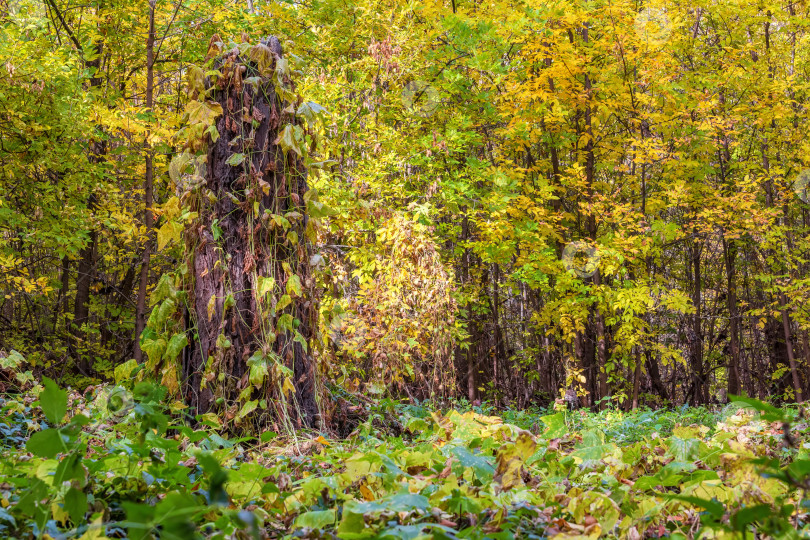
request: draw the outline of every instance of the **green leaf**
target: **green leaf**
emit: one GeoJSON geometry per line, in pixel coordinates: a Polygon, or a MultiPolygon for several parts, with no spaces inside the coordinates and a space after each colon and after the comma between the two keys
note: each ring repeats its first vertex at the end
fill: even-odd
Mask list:
{"type": "Polygon", "coordinates": [[[191,162],[192,156],[187,150],[174,156],[171,161],[168,168],[169,176],[174,183],[179,185],[180,183],[181,176],[187,165],[191,162]]]}
{"type": "Polygon", "coordinates": [[[162,250],[170,243],[175,243],[180,241],[184,228],[183,224],[173,220],[168,220],[157,230],[157,237],[158,251],[162,250]]]}
{"type": "Polygon", "coordinates": [[[43,381],[44,390],[39,393],[39,403],[45,416],[52,425],[60,424],[67,411],[67,392],[61,389],[54,381],[49,378],[45,377],[43,381]]]}
{"type": "Polygon", "coordinates": [[[22,354],[15,350],[11,350],[6,357],[0,357],[0,368],[14,370],[19,369],[21,365],[25,363],[25,360],[22,354]]]}
{"type": "Polygon", "coordinates": [[[583,438],[581,442],[574,451],[570,455],[583,461],[594,460],[599,460],[611,454],[616,450],[616,446],[611,443],[604,443],[604,433],[596,430],[590,430],[583,433],[583,438]]]}
{"type": "Polygon", "coordinates": [[[669,451],[676,461],[681,462],[691,462],[697,460],[699,456],[700,445],[700,441],[696,439],[685,439],[675,436],[671,436],[668,441],[669,451]]]}
{"type": "Polygon", "coordinates": [[[696,497],[681,495],[674,495],[669,497],[671,499],[686,502],[698,507],[705,509],[710,515],[716,519],[721,519],[725,512],[725,508],[722,503],[721,503],[716,500],[709,500],[696,497]]]}
{"type": "Polygon", "coordinates": [[[31,452],[41,457],[48,458],[54,458],[57,454],[68,450],[65,439],[59,429],[50,428],[34,433],[29,439],[26,444],[26,449],[31,452]]]}
{"type": "Polygon", "coordinates": [[[230,156],[226,161],[226,165],[227,164],[231,166],[237,166],[241,164],[245,161],[245,155],[241,153],[235,153],[230,156]]]}
{"type": "Polygon", "coordinates": [[[759,521],[764,521],[774,514],[772,508],[767,504],[760,504],[742,508],[733,515],[731,519],[735,531],[745,532],[748,526],[759,521]]]}
{"type": "Polygon", "coordinates": [[[278,322],[278,328],[280,331],[289,330],[293,330],[293,322],[294,320],[291,314],[285,313],[280,316],[278,322]]]}
{"type": "Polygon", "coordinates": [[[268,366],[264,354],[260,350],[255,352],[247,362],[250,367],[249,382],[258,389],[263,385],[268,375],[268,366]]]}
{"type": "Polygon", "coordinates": [[[528,458],[532,456],[537,446],[532,436],[527,432],[521,432],[514,443],[505,443],[497,452],[497,466],[494,480],[501,484],[503,491],[522,484],[521,472],[523,465],[528,458]]]}
{"type": "Polygon", "coordinates": [[[131,359],[115,367],[114,372],[114,377],[117,384],[120,384],[122,381],[129,380],[131,376],[133,371],[138,368],[138,364],[135,359],[131,359]]]}
{"type": "Polygon", "coordinates": [[[175,298],[177,293],[174,284],[174,279],[172,275],[168,274],[163,274],[157,284],[150,296],[150,305],[154,305],[162,301],[167,298],[175,298]]]}
{"type": "Polygon", "coordinates": [[[325,108],[314,102],[310,101],[301,104],[296,112],[297,115],[302,116],[310,123],[312,123],[320,116],[329,114],[325,108]]]}
{"type": "Polygon", "coordinates": [[[167,321],[175,312],[176,302],[171,298],[166,298],[161,304],[152,314],[149,321],[149,327],[153,329],[158,329],[163,327],[167,321]]]}
{"type": "Polygon", "coordinates": [[[285,153],[291,151],[295,152],[298,156],[302,156],[302,152],[299,146],[299,143],[296,137],[297,133],[295,128],[301,129],[300,126],[294,126],[287,124],[284,129],[275,141],[275,144],[280,146],[284,151],[285,153]]]}
{"type": "Polygon", "coordinates": [[[84,522],[84,518],[87,510],[87,495],[83,492],[71,486],[65,494],[64,499],[64,507],[70,517],[73,524],[77,526],[84,522]]]}
{"type": "Polygon", "coordinates": [[[291,304],[292,302],[291,298],[289,294],[284,294],[279,300],[275,308],[277,310],[275,311],[280,311],[291,304]]]}
{"type": "Polygon", "coordinates": [[[318,530],[334,524],[336,520],[336,515],[334,510],[325,510],[321,511],[312,511],[303,513],[296,518],[294,525],[298,528],[305,527],[318,530]]]}
{"type": "Polygon", "coordinates": [[[221,105],[216,102],[189,101],[186,107],[186,111],[189,116],[189,124],[199,124],[210,125],[217,117],[221,115],[223,111],[221,105]]]}
{"type": "Polygon", "coordinates": [[[548,427],[541,436],[546,439],[562,438],[567,432],[567,427],[565,421],[565,413],[560,412],[553,414],[540,417],[540,420],[548,427]]]}
{"type": "Polygon", "coordinates": [[[141,345],[142,350],[146,353],[149,361],[148,364],[151,368],[155,367],[162,358],[167,346],[165,339],[161,338],[155,340],[146,340],[141,345]]]}
{"type": "Polygon", "coordinates": [[[258,407],[258,400],[252,400],[243,405],[239,413],[237,414],[236,419],[237,421],[242,419],[258,407]]]}
{"type": "Polygon", "coordinates": [[[75,450],[69,455],[61,460],[54,474],[54,486],[58,486],[67,481],[78,480],[83,486],[85,472],[82,463],[82,455],[85,448],[80,448],[82,452],[75,450]]]}
{"type": "Polygon", "coordinates": [[[308,344],[306,340],[303,336],[299,331],[295,330],[294,333],[293,341],[299,343],[303,349],[306,354],[308,351],[308,344]]]}
{"type": "Polygon", "coordinates": [[[178,358],[182,351],[188,344],[188,339],[185,332],[181,332],[173,335],[170,339],[163,357],[164,360],[168,362],[173,362],[178,358]]]}
{"type": "Polygon", "coordinates": [[[475,477],[484,485],[491,481],[495,472],[495,468],[489,459],[483,456],[471,453],[467,448],[461,447],[456,447],[451,450],[453,454],[458,459],[461,466],[465,468],[469,468],[473,470],[475,477]]]}
{"type": "Polygon", "coordinates": [[[772,422],[788,422],[792,420],[791,416],[784,411],[769,404],[753,398],[742,396],[731,395],[729,398],[731,404],[737,404],[738,406],[742,404],[749,406],[762,413],[762,416],[764,420],[772,422]]]}

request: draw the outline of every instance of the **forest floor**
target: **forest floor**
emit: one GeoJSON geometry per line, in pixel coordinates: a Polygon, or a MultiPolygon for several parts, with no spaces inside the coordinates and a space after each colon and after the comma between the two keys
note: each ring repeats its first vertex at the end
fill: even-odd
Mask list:
{"type": "Polygon", "coordinates": [[[131,393],[115,387],[93,387],[84,394],[62,390],[47,379],[39,393],[4,395],[0,428],[0,537],[81,538],[348,538],[416,539],[421,538],[743,538],[746,530],[774,537],[798,537],[810,534],[808,507],[802,501],[810,471],[808,426],[800,409],[779,409],[751,400],[713,409],[608,411],[495,410],[487,406],[438,409],[383,400],[373,407],[356,405],[357,421],[347,438],[332,438],[316,432],[288,436],[267,431],[258,438],[229,438],[215,417],[206,417],[197,429],[184,425],[181,408],[165,407],[161,389],[143,383],[131,393]]]}

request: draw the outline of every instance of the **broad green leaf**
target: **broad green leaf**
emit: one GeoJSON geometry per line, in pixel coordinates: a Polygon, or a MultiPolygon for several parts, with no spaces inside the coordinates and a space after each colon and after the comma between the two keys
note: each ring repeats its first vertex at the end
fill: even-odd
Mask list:
{"type": "Polygon", "coordinates": [[[181,332],[173,335],[170,339],[163,358],[166,362],[173,362],[178,358],[182,351],[188,344],[188,339],[185,332],[181,332]]]}
{"type": "Polygon", "coordinates": [[[245,155],[241,153],[233,153],[226,161],[226,163],[231,166],[237,166],[242,164],[245,160],[245,155]]]}
{"type": "Polygon", "coordinates": [[[700,441],[696,439],[685,439],[675,436],[671,436],[668,440],[668,445],[669,451],[676,461],[681,462],[691,462],[699,459],[700,441]]]}
{"type": "Polygon", "coordinates": [[[292,302],[291,298],[289,294],[284,294],[279,300],[275,308],[277,312],[281,311],[292,303],[292,302]]]}
{"type": "Polygon", "coordinates": [[[84,522],[84,517],[87,510],[87,495],[83,492],[71,486],[65,494],[64,499],[64,507],[70,517],[73,524],[77,526],[84,522]]]}
{"type": "Polygon", "coordinates": [[[64,437],[59,429],[51,428],[34,433],[29,439],[26,444],[26,449],[31,452],[39,456],[46,458],[54,458],[58,453],[62,453],[68,451],[67,442],[67,437],[64,437]]]}
{"type": "Polygon", "coordinates": [[[119,384],[124,381],[128,381],[131,377],[134,370],[137,369],[138,365],[135,359],[131,359],[115,367],[114,372],[115,381],[119,384]]]}
{"type": "Polygon", "coordinates": [[[189,123],[192,124],[198,124],[210,125],[216,118],[222,114],[222,108],[219,103],[210,101],[203,102],[197,101],[190,101],[186,106],[186,111],[189,116],[189,123]]]}
{"type": "Polygon", "coordinates": [[[44,388],[39,395],[39,403],[45,416],[52,425],[57,425],[61,423],[67,411],[67,392],[61,389],[54,381],[49,378],[45,377],[42,383],[44,388]]]}
{"type": "Polygon", "coordinates": [[[292,314],[286,313],[280,316],[278,320],[278,331],[288,331],[293,329],[293,319],[292,314]]]}
{"type": "Polygon", "coordinates": [[[567,427],[565,421],[565,413],[561,412],[540,417],[540,420],[545,424],[547,428],[542,434],[542,438],[549,439],[560,438],[567,434],[567,427]]]}
{"type": "Polygon", "coordinates": [[[146,353],[149,361],[148,365],[152,368],[156,367],[163,356],[167,346],[167,342],[162,338],[155,340],[146,340],[141,345],[142,350],[146,353]]]}
{"type": "Polygon", "coordinates": [[[242,419],[256,409],[258,405],[258,400],[252,400],[243,405],[236,417],[237,421],[242,419]]]}
{"type": "Polygon", "coordinates": [[[616,449],[615,443],[604,443],[604,433],[596,430],[588,430],[582,434],[583,440],[577,445],[576,450],[569,455],[583,461],[599,460],[613,454],[616,449]]]}
{"type": "Polygon", "coordinates": [[[302,156],[302,152],[299,145],[299,139],[303,137],[299,133],[301,130],[300,126],[295,126],[288,124],[284,128],[275,141],[275,144],[279,145],[284,151],[285,153],[291,151],[295,152],[298,156],[302,156]]]}
{"type": "Polygon", "coordinates": [[[492,463],[490,458],[485,457],[481,455],[476,455],[470,452],[467,448],[461,447],[456,447],[452,449],[453,455],[458,459],[461,466],[465,468],[469,468],[473,470],[475,477],[484,485],[491,481],[495,472],[495,468],[492,463]]]}
{"type": "Polygon", "coordinates": [[[295,527],[299,528],[304,527],[319,530],[334,524],[336,520],[336,515],[334,510],[324,510],[322,511],[314,511],[306,512],[298,516],[295,521],[295,527]]]}
{"type": "Polygon", "coordinates": [[[157,231],[158,252],[162,250],[170,243],[179,242],[184,228],[183,224],[173,220],[167,220],[157,231]]]}

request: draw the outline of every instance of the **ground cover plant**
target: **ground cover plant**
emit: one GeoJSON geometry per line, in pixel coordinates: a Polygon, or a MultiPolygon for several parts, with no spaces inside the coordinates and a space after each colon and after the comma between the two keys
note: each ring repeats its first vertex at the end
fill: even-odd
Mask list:
{"type": "Polygon", "coordinates": [[[195,428],[182,403],[166,403],[166,389],[146,381],[132,386],[98,386],[78,394],[47,379],[28,392],[6,397],[2,410],[3,453],[0,462],[0,536],[20,538],[391,538],[689,538],[798,537],[810,534],[809,511],[804,501],[810,469],[810,431],[802,409],[779,409],[746,397],[716,409],[690,408],[669,411],[569,410],[564,407],[495,416],[484,406],[384,403],[360,406],[363,418],[346,437],[303,431],[291,437],[267,431],[253,438],[223,433],[217,422],[199,417],[195,428]]]}

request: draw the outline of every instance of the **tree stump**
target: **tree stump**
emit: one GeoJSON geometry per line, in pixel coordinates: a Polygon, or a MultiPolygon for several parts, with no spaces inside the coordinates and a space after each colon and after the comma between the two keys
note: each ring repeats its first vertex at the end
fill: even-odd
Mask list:
{"type": "MultiPolygon", "coordinates": [[[[206,78],[198,101],[217,114],[214,130],[207,131],[207,161],[203,185],[190,206],[199,214],[194,226],[185,231],[190,273],[194,277],[186,320],[188,343],[183,355],[182,378],[187,401],[201,414],[218,408],[229,418],[242,418],[254,411],[268,410],[276,420],[282,415],[289,426],[313,425],[318,417],[316,371],[309,348],[318,313],[309,267],[310,259],[305,198],[308,190],[302,147],[306,130],[295,113],[299,104],[279,40],[272,36],[256,45],[239,47],[217,56],[213,66],[220,74],[206,78]]],[[[222,46],[211,39],[215,52],[222,46]]]]}

